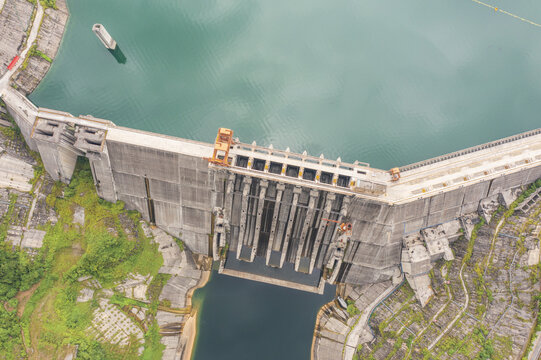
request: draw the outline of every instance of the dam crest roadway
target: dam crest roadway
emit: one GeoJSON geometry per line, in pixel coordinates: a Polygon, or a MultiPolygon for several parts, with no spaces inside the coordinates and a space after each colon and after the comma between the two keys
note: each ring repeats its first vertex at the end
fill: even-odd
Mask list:
{"type": "Polygon", "coordinates": [[[361,162],[350,163],[314,156],[234,141],[232,130],[217,137],[216,145],[117,126],[110,121],[37,107],[13,89],[5,88],[3,99],[31,149],[40,152],[46,171],[56,180],[69,182],[79,155],[89,159],[97,191],[100,197],[111,202],[123,201],[127,208],[139,211],[144,218],[183,240],[192,251],[211,256],[220,263],[220,272],[308,291],[322,292],[325,282],[363,284],[393,279],[399,282],[404,272],[422,303],[431,296],[422,279],[427,278],[425,265],[442,257],[450,258],[448,243],[460,236],[460,229],[468,229],[472,214],[479,214],[488,220],[498,206],[510,204],[520,189],[541,177],[541,128],[391,170],[380,170],[361,162]],[[352,225],[350,231],[341,231],[340,226],[347,223],[352,225]]]}

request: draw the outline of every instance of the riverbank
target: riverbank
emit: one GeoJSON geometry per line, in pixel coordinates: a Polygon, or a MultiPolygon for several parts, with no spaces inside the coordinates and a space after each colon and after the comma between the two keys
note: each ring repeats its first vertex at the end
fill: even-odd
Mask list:
{"type": "MultiPolygon", "coordinates": [[[[181,343],[184,339],[185,345],[181,358],[183,360],[191,360],[195,346],[195,342],[197,337],[197,325],[198,309],[194,309],[190,315],[184,326],[181,337],[181,343]]],[[[209,280],[211,274],[211,270],[203,272],[199,282],[196,286],[190,289],[187,295],[187,301],[191,307],[192,305],[192,298],[193,294],[196,290],[205,286],[209,280]]]]}
{"type": "Polygon", "coordinates": [[[158,273],[168,277],[159,297],[160,304],[164,305],[158,308],[156,318],[162,334],[161,342],[165,347],[162,357],[163,360],[189,359],[192,351],[196,335],[196,328],[194,324],[195,313],[192,304],[192,297],[195,290],[205,285],[210,277],[211,260],[207,257],[195,254],[188,250],[180,240],[174,238],[163,230],[153,226],[149,227],[143,222],[146,235],[151,236],[158,245],[158,249],[162,255],[164,262],[158,273]],[[181,324],[179,332],[170,332],[169,327],[181,324]]]}
{"type": "Polygon", "coordinates": [[[50,68],[60,48],[63,37],[69,16],[69,11],[65,0],[56,0],[56,8],[47,7],[44,10],[43,18],[39,24],[39,28],[36,39],[31,45],[30,49],[25,58],[20,60],[22,64],[18,72],[13,75],[11,85],[25,95],[32,93],[46,75],[50,68]]]}
{"type": "Polygon", "coordinates": [[[69,12],[65,0],[56,0],[54,7],[44,6],[39,2],[32,3],[26,0],[6,0],[1,9],[0,16],[0,65],[0,77],[6,75],[11,78],[6,80],[6,85],[12,86],[24,95],[31,93],[39,84],[49,70],[59,50],[65,30],[69,16],[69,12]],[[8,66],[16,56],[20,57],[11,71],[8,66]]]}
{"type": "Polygon", "coordinates": [[[129,357],[151,353],[163,359],[179,359],[178,352],[184,353],[189,360],[195,342],[197,313],[192,311],[192,297],[195,290],[205,285],[209,279],[211,263],[207,257],[192,254],[179,240],[139,219],[138,214],[125,212],[122,204],[101,203],[91,187],[92,181],[89,169],[80,164],[70,186],[56,183],[41,170],[39,158],[29,153],[16,127],[10,123],[6,110],[0,106],[0,117],[5,119],[0,124],[0,241],[0,252],[30,254],[35,258],[33,266],[42,266],[41,256],[51,252],[50,248],[61,247],[51,254],[52,269],[47,268],[44,280],[32,287],[31,293],[25,287],[13,292],[14,298],[7,303],[6,310],[15,314],[22,328],[13,343],[4,344],[7,353],[14,353],[20,348],[37,357],[63,358],[75,352],[75,345],[98,342],[98,347],[113,347],[115,352],[129,357]],[[85,261],[100,243],[91,233],[102,231],[105,223],[107,228],[102,236],[111,237],[114,245],[111,249],[121,257],[99,265],[106,274],[114,268],[114,276],[89,275],[64,274],[75,265],[82,270],[85,261]],[[54,336],[65,339],[67,345],[54,348],[43,339],[51,323],[62,329],[64,319],[54,315],[67,309],[71,312],[83,311],[85,318],[75,329],[84,333],[84,337],[72,338],[68,334],[58,333],[54,336]],[[66,304],[58,292],[69,291],[78,294],[75,304],[66,304]],[[54,308],[51,314],[50,303],[61,304],[62,309],[54,308]],[[58,227],[70,228],[60,234],[56,233],[58,227]],[[58,280],[51,280],[51,273],[59,276],[58,280]],[[123,252],[124,246],[131,251],[123,252]],[[47,343],[38,349],[38,344],[47,343]]]}
{"type": "Polygon", "coordinates": [[[381,297],[391,290],[396,286],[390,281],[360,286],[346,285],[340,288],[338,292],[340,296],[348,302],[348,308],[344,309],[335,301],[328,303],[319,311],[312,343],[311,360],[334,360],[338,359],[351,360],[354,354],[360,337],[369,338],[371,337],[367,322],[368,316],[381,297]]]}
{"type": "MultiPolygon", "coordinates": [[[[5,63],[0,73],[3,77],[2,86],[11,86],[26,96],[34,90],[45,76],[58,52],[62,40],[69,14],[65,0],[56,0],[56,8],[43,8],[41,2],[33,5],[25,0],[8,0],[1,8],[0,16],[17,21],[1,21],[5,28],[0,37],[0,43],[4,48],[0,60],[5,63]],[[7,62],[18,54],[21,58],[11,71],[7,71],[7,62]],[[11,35],[10,39],[3,39],[7,35],[11,35]],[[18,38],[22,41],[12,41],[18,38]],[[22,47],[25,51],[19,52],[22,47]]],[[[183,320],[183,330],[177,336],[163,335],[160,340],[165,349],[162,359],[177,359],[179,352],[186,354],[183,358],[190,358],[196,338],[197,313],[189,314],[186,320],[181,319],[185,316],[176,314],[183,309],[191,309],[191,297],[196,289],[205,285],[210,275],[208,269],[198,273],[198,268],[204,265],[205,261],[197,256],[198,264],[194,263],[191,252],[187,256],[172,237],[156,229],[150,229],[142,222],[146,235],[153,238],[158,245],[165,261],[157,275],[170,276],[161,293],[159,301],[170,306],[163,306],[155,313],[160,328],[171,326],[177,320],[183,320]],[[182,284],[187,291],[179,290],[178,282],[182,284]],[[184,298],[185,302],[177,303],[176,298],[184,298]]],[[[134,278],[125,280],[121,287],[128,298],[133,298],[137,291],[136,301],[149,301],[143,293],[150,280],[134,274],[134,278]]],[[[8,186],[19,188],[24,191],[30,190],[24,181],[13,183],[14,174],[11,174],[8,186]]],[[[99,300],[104,312],[103,316],[108,319],[107,311],[114,311],[114,307],[109,309],[108,300],[99,300]]],[[[141,308],[134,313],[139,322],[143,321],[144,312],[141,308]]],[[[100,289],[101,285],[95,289],[84,281],[84,287],[89,286],[86,292],[90,293],[100,289]]],[[[32,339],[28,336],[24,343],[30,343],[32,339]]],[[[95,334],[101,333],[99,328],[95,334]]],[[[41,335],[33,333],[34,337],[41,335]]]]}

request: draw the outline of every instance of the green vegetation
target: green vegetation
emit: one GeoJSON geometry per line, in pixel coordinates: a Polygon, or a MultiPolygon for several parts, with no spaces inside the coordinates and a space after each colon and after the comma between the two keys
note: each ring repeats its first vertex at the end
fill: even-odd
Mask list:
{"type": "MultiPolygon", "coordinates": [[[[82,161],[77,164],[72,183],[68,186],[57,182],[46,200],[47,205],[55,209],[59,220],[55,225],[47,224],[43,248],[32,258],[23,251],[13,249],[4,241],[17,198],[12,196],[8,212],[0,223],[0,301],[7,303],[0,307],[0,359],[17,359],[25,356],[24,346],[41,358],[61,358],[78,344],[78,359],[127,359],[137,357],[138,342],[134,338],[127,347],[96,342],[88,333],[94,310],[99,306],[96,299],[81,304],[75,301],[82,286],[77,280],[80,276],[90,275],[99,281],[104,288],[109,288],[132,272],[154,276],[148,291],[155,304],[149,304],[129,299],[117,294],[112,297],[111,302],[123,306],[149,307],[155,314],[159,294],[169,275],[156,275],[163,262],[156,245],[146,238],[141,228],[139,214],[125,210],[122,203],[112,204],[97,198],[88,162],[82,161]],[[39,284],[26,303],[20,320],[16,313],[17,301],[14,297],[17,293],[28,289],[39,280],[39,284]],[[72,223],[74,211],[79,207],[85,208],[85,225],[72,223]]],[[[159,359],[164,348],[160,343],[159,327],[154,319],[145,337],[145,359],[159,359]]]]}
{"type": "Polygon", "coordinates": [[[52,63],[52,59],[48,56],[39,50],[38,51],[35,45],[30,49],[29,54],[29,56],[33,56],[40,57],[49,62],[50,63],[52,63]]]}
{"type": "Polygon", "coordinates": [[[13,140],[16,138],[16,129],[12,127],[2,127],[4,126],[0,127],[0,132],[10,139],[13,140]]]}
{"type": "Polygon", "coordinates": [[[510,217],[514,212],[516,207],[532,194],[540,187],[541,187],[541,179],[538,179],[538,180],[531,184],[529,188],[523,192],[521,194],[509,207],[509,209],[503,214],[506,219],[510,217]]]}
{"type": "Polygon", "coordinates": [[[126,297],[120,294],[116,293],[111,297],[110,301],[113,305],[114,304],[118,305],[122,307],[127,306],[134,306],[148,308],[149,306],[147,303],[129,298],[126,297]]]}
{"type": "Polygon", "coordinates": [[[477,354],[476,360],[487,360],[492,359],[495,351],[493,345],[493,341],[487,338],[488,331],[483,325],[473,330],[473,337],[476,342],[481,346],[481,351],[477,354]]]}
{"type": "Polygon", "coordinates": [[[220,248],[219,254],[220,252],[220,257],[224,260],[227,255],[227,254],[229,247],[229,243],[226,242],[224,247],[220,248]]]}
{"type": "Polygon", "coordinates": [[[44,266],[44,261],[43,253],[38,254],[33,261],[25,252],[14,249],[6,241],[7,232],[9,224],[13,221],[15,204],[17,200],[17,195],[11,195],[8,210],[5,216],[1,219],[0,226],[0,304],[5,303],[0,308],[0,354],[6,354],[5,356],[0,355],[0,359],[12,359],[19,358],[21,354],[24,355],[24,350],[21,335],[21,323],[19,318],[16,313],[18,301],[15,297],[18,292],[28,290],[33,284],[37,282],[42,275],[44,266]]]}
{"type": "Polygon", "coordinates": [[[467,263],[470,259],[473,253],[473,249],[477,235],[478,232],[481,227],[486,223],[484,219],[485,218],[481,218],[479,222],[475,225],[471,235],[467,250],[462,262],[467,263]]]}
{"type": "MultiPolygon", "coordinates": [[[[488,338],[488,329],[483,325],[485,315],[492,302],[496,301],[488,284],[488,276],[491,272],[486,272],[485,267],[490,270],[491,259],[486,258],[474,262],[472,259],[479,232],[486,222],[482,218],[474,227],[466,248],[464,257],[459,267],[466,264],[464,271],[469,288],[473,282],[475,295],[468,310],[469,314],[473,313],[480,320],[473,329],[469,327],[467,322],[457,322],[454,326],[457,331],[464,334],[456,337],[449,333],[439,341],[436,347],[429,351],[426,347],[426,340],[435,337],[441,330],[428,323],[424,317],[425,311],[416,312],[408,307],[408,300],[403,298],[410,289],[406,286],[400,290],[400,298],[394,301],[403,305],[399,310],[394,310],[395,314],[384,319],[379,323],[377,340],[371,347],[357,352],[354,359],[375,359],[375,354],[387,359],[396,358],[399,350],[404,344],[412,351],[403,356],[407,359],[416,358],[431,359],[451,359],[458,358],[482,360],[502,360],[510,358],[513,353],[513,339],[509,336],[500,335],[493,333],[488,338]],[[421,336],[414,342],[414,336],[404,333],[404,327],[412,324],[419,326],[427,325],[427,331],[428,337],[421,336]],[[399,315],[401,320],[401,327],[397,332],[395,327],[389,326],[393,319],[399,315]],[[385,346],[385,351],[382,356],[381,348],[385,346]]],[[[530,232],[540,223],[541,207],[529,214],[527,220],[514,223],[512,216],[517,206],[541,186],[541,179],[529,186],[507,210],[501,205],[491,219],[503,222],[500,229],[506,224],[514,224],[513,232],[518,239],[512,243],[519,251],[519,255],[525,251],[525,240],[530,232]]],[[[536,284],[541,276],[541,264],[534,266],[522,266],[522,270],[529,273],[532,286],[536,284]]],[[[536,325],[532,333],[541,332],[541,293],[538,294],[535,305],[531,310],[537,313],[536,325]]],[[[528,302],[516,295],[515,300],[515,306],[520,307],[527,306],[528,302]]],[[[500,270],[508,270],[511,265],[511,259],[507,258],[507,264],[500,270]]],[[[530,346],[522,359],[525,360],[532,346],[533,337],[530,341],[530,346]]],[[[530,319],[524,319],[514,316],[525,323],[531,323],[530,319]]],[[[429,275],[431,279],[435,280],[435,273],[430,270],[429,275]]],[[[461,241],[464,240],[465,230],[461,230],[461,241]]],[[[448,271],[444,280],[450,280],[450,276],[448,271]]],[[[443,266],[451,267],[451,262],[446,262],[443,266]]],[[[504,282],[509,287],[509,281],[504,282]]],[[[441,287],[440,293],[445,290],[441,287]]],[[[487,251],[486,256],[491,252],[487,251]]]]}
{"type": "Polygon", "coordinates": [[[183,242],[183,241],[178,238],[174,237],[175,241],[179,247],[180,249],[180,251],[184,251],[185,247],[184,243],[183,242]]]}
{"type": "Polygon", "coordinates": [[[20,335],[20,322],[15,310],[10,311],[6,310],[4,306],[0,306],[0,358],[5,359],[15,359],[23,357],[25,354],[20,335]]]}
{"type": "Polygon", "coordinates": [[[50,8],[57,9],[56,4],[56,0],[40,0],[41,5],[45,8],[50,8]]]}
{"type": "Polygon", "coordinates": [[[356,349],[356,351],[353,356],[352,359],[353,360],[361,360],[360,354],[361,350],[362,352],[363,344],[359,344],[356,349]]]}
{"type": "MultiPolygon", "coordinates": [[[[27,68],[29,61],[32,56],[36,57],[40,57],[49,62],[50,63],[52,63],[52,59],[48,56],[39,50],[37,49],[37,45],[35,44],[33,45],[32,45],[28,51],[27,55],[23,62],[21,66],[21,70],[25,70],[27,68]]],[[[54,0],[45,0],[46,1],[56,1],[54,0]]],[[[43,5],[44,0],[42,0],[41,1],[43,5]]]]}
{"type": "MultiPolygon", "coordinates": [[[[10,114],[6,113],[1,116],[8,121],[13,125],[10,127],[0,127],[0,132],[2,132],[6,137],[12,141],[15,140],[21,140],[25,145],[28,148],[25,142],[19,128],[16,125],[14,120],[10,114]]],[[[1,107],[6,107],[4,102],[0,102],[1,107]]]]}
{"type": "Polygon", "coordinates": [[[469,357],[475,350],[470,338],[468,337],[463,339],[459,339],[454,337],[446,337],[441,340],[439,345],[439,349],[440,354],[445,353],[453,357],[453,355],[458,354],[469,357]]]}
{"type": "Polygon", "coordinates": [[[146,331],[145,338],[144,351],[142,355],[142,359],[147,360],[161,360],[163,351],[165,349],[165,345],[161,344],[160,340],[161,338],[159,333],[160,328],[155,319],[147,332],[146,331]]]}
{"type": "Polygon", "coordinates": [[[534,328],[530,337],[530,340],[527,348],[522,359],[522,360],[526,360],[528,359],[528,355],[532,349],[534,340],[535,340],[537,333],[541,331],[541,293],[537,293],[539,294],[534,297],[536,304],[535,310],[537,314],[537,316],[534,323],[534,328]]]}
{"type": "Polygon", "coordinates": [[[146,294],[149,299],[154,302],[159,300],[159,295],[160,295],[163,288],[171,276],[170,274],[162,274],[160,273],[153,277],[147,289],[147,294],[146,294]]]}
{"type": "Polygon", "coordinates": [[[355,302],[349,299],[347,301],[348,306],[347,307],[347,311],[350,317],[352,317],[360,314],[360,311],[355,304],[355,302]]]}

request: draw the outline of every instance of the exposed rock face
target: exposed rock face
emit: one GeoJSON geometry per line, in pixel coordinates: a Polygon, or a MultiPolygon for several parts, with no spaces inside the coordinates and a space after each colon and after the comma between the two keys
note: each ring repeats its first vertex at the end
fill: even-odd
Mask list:
{"type": "MultiPolygon", "coordinates": [[[[38,38],[36,46],[37,50],[52,60],[55,58],[61,43],[64,31],[69,15],[65,0],[56,0],[57,9],[53,9],[49,8],[45,10],[43,19],[38,34],[38,38]]],[[[24,94],[27,95],[33,91],[44,77],[52,64],[46,58],[35,55],[29,57],[26,67],[18,72],[14,77],[13,80],[18,90],[24,94]]]]}

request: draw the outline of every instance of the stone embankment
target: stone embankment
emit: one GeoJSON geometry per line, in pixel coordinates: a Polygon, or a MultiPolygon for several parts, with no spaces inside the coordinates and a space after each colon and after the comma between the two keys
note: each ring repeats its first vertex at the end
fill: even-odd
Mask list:
{"type": "MultiPolygon", "coordinates": [[[[468,359],[496,354],[503,359],[519,359],[529,356],[530,348],[535,354],[537,343],[529,339],[536,322],[537,296],[539,292],[539,261],[541,204],[537,201],[530,204],[526,212],[500,209],[494,213],[489,224],[480,223],[476,226],[475,235],[470,235],[472,229],[465,228],[464,236],[450,244],[455,256],[454,262],[439,260],[435,268],[429,273],[435,296],[426,307],[421,307],[413,298],[413,294],[409,286],[405,285],[381,304],[374,313],[369,322],[377,337],[370,341],[360,341],[356,356],[361,359],[367,358],[384,359],[415,359],[429,355],[439,359],[468,359]]],[[[516,204],[512,209],[521,209],[524,202],[516,204]]]]}
{"type": "Polygon", "coordinates": [[[38,34],[37,40],[35,46],[35,51],[31,51],[20,70],[13,78],[13,85],[21,92],[26,95],[32,92],[38,85],[45,76],[52,64],[52,60],[55,58],[61,43],[64,31],[69,15],[65,0],[56,0],[57,9],[45,8],[43,19],[38,34]]]}
{"type": "Polygon", "coordinates": [[[166,347],[163,353],[162,360],[190,359],[196,330],[195,322],[196,314],[192,308],[191,298],[195,289],[204,285],[208,279],[211,264],[202,256],[195,255],[187,249],[181,249],[174,238],[161,229],[154,227],[150,228],[142,221],[143,228],[147,236],[152,236],[165,261],[158,273],[171,275],[169,279],[163,288],[159,298],[160,302],[169,304],[169,308],[163,306],[158,308],[156,318],[163,335],[161,341],[166,347]],[[180,325],[182,332],[178,333],[167,333],[167,330],[176,325],[180,325]]]}
{"type": "MultiPolygon", "coordinates": [[[[42,21],[39,25],[39,29],[36,41],[31,45],[31,49],[27,54],[26,59],[19,59],[22,65],[11,79],[11,85],[26,96],[33,91],[44,77],[51,66],[60,46],[64,31],[69,15],[68,9],[65,0],[56,0],[56,9],[50,8],[45,9],[42,21]]],[[[5,0],[0,16],[0,77],[7,73],[7,67],[14,57],[20,54],[27,42],[32,26],[32,22],[38,7],[26,0],[5,0]]]]}
{"type": "Polygon", "coordinates": [[[378,303],[380,298],[386,296],[386,294],[394,289],[399,284],[394,284],[390,281],[360,286],[356,286],[346,285],[341,292],[342,297],[347,300],[350,308],[348,312],[339,305],[337,301],[332,302],[324,306],[320,311],[318,315],[318,320],[314,334],[312,353],[312,359],[319,360],[351,359],[358,343],[366,338],[370,340],[372,336],[366,322],[371,311],[378,303]]]}
{"type": "Polygon", "coordinates": [[[23,48],[31,28],[33,14],[35,10],[35,6],[26,0],[2,0],[3,7],[0,6],[1,11],[0,14],[0,77],[4,75],[7,71],[7,67],[12,60],[23,48]]]}
{"type": "Polygon", "coordinates": [[[55,221],[55,214],[48,209],[45,203],[46,192],[52,187],[53,181],[49,176],[45,176],[39,181],[34,181],[34,167],[38,164],[28,151],[23,142],[16,138],[14,129],[8,119],[5,108],[0,105],[0,219],[9,219],[6,240],[14,246],[18,246],[31,253],[37,251],[41,248],[45,232],[37,229],[50,221],[55,221]]]}

